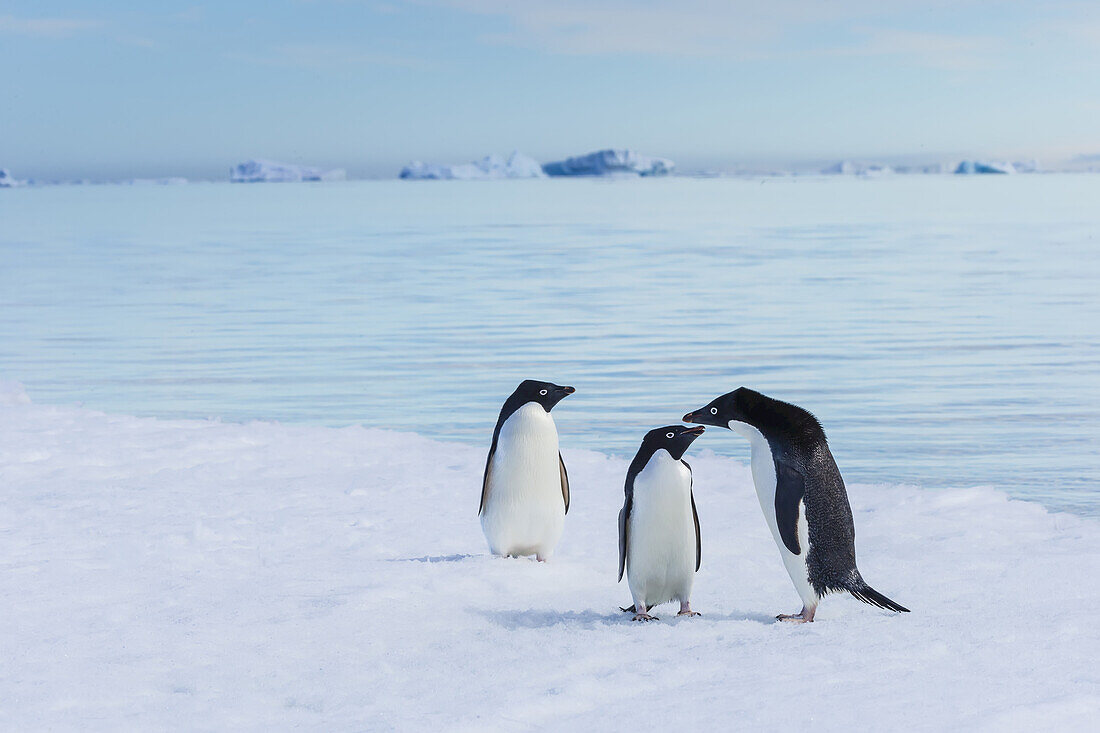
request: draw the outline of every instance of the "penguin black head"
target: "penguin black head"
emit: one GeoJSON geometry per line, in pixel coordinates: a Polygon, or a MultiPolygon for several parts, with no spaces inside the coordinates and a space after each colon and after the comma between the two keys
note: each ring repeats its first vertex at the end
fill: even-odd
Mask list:
{"type": "Polygon", "coordinates": [[[740,388],[716,398],[706,405],[685,415],[683,422],[730,428],[730,422],[734,421],[751,425],[767,436],[792,435],[817,435],[824,439],[824,433],[819,422],[811,413],[801,407],[777,400],[745,387],[740,388]]]}
{"type": "Polygon", "coordinates": [[[733,391],[716,398],[706,405],[687,414],[683,418],[684,422],[728,428],[731,421],[754,424],[752,416],[762,401],[770,399],[763,395],[745,387],[741,387],[733,391]]]}
{"type": "Polygon", "coordinates": [[[560,401],[567,396],[574,393],[575,389],[571,386],[560,386],[552,383],[533,380],[525,380],[515,389],[508,402],[518,407],[531,402],[539,403],[548,413],[560,401]]]}
{"type": "Polygon", "coordinates": [[[650,456],[658,450],[663,448],[676,460],[680,460],[692,442],[704,432],[705,428],[701,426],[689,427],[678,425],[672,425],[650,430],[644,437],[638,454],[650,456]]]}

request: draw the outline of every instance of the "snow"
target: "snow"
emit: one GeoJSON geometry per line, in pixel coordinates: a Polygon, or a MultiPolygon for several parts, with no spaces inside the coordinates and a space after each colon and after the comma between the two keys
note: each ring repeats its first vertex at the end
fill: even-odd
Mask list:
{"type": "Polygon", "coordinates": [[[1006,162],[983,161],[975,160],[967,160],[959,163],[955,170],[955,174],[1011,174],[1016,172],[1012,163],[1006,162]]]}
{"type": "Polygon", "coordinates": [[[666,175],[673,171],[675,164],[669,159],[645,156],[629,149],[607,149],[559,161],[543,164],[543,169],[548,176],[581,176],[628,175],[653,176],[666,175]]]}
{"type": "Polygon", "coordinates": [[[24,184],[24,182],[13,177],[10,173],[8,169],[0,168],[0,188],[9,188],[19,186],[24,184]]]}
{"type": "Polygon", "coordinates": [[[496,155],[489,155],[478,161],[456,165],[426,164],[419,161],[412,162],[400,172],[399,177],[403,179],[459,180],[534,178],[544,177],[541,164],[516,150],[506,159],[496,155]]]}
{"type": "Polygon", "coordinates": [[[778,624],[773,614],[797,611],[799,603],[756,502],[747,465],[707,449],[748,444],[732,433],[711,430],[689,452],[702,530],[702,563],[691,602],[703,617],[675,619],[673,605],[655,609],[661,621],[639,625],[615,607],[630,602],[626,583],[616,584],[616,523],[627,459],[564,447],[573,499],[559,550],[550,564],[490,557],[476,517],[481,475],[495,413],[485,415],[486,445],[453,444],[367,427],[332,428],[139,418],[29,402],[18,384],[0,385],[0,591],[4,612],[0,729],[405,730],[735,729],[1091,730],[1100,704],[1099,641],[1092,612],[1100,602],[1100,522],[1009,499],[993,488],[925,490],[907,486],[851,485],[861,572],[875,588],[914,610],[897,616],[842,597],[827,597],[811,626],[778,624]]]}
{"type": "Polygon", "coordinates": [[[239,164],[230,171],[230,182],[268,182],[331,181],[345,180],[346,172],[342,169],[325,170],[321,168],[275,162],[270,160],[254,159],[239,164]]]}

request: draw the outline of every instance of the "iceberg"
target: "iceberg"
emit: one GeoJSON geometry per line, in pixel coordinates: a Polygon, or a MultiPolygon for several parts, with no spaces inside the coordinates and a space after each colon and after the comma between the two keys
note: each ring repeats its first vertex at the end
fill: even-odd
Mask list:
{"type": "Polygon", "coordinates": [[[959,163],[955,170],[955,174],[1012,174],[1017,172],[1012,163],[1006,162],[980,161],[976,160],[967,160],[959,163]]]}
{"type": "Polygon", "coordinates": [[[273,182],[328,181],[336,181],[345,180],[346,174],[344,169],[325,170],[321,168],[282,163],[260,159],[253,159],[237,165],[230,171],[230,181],[240,183],[273,182]]]}
{"type": "Polygon", "coordinates": [[[119,181],[120,185],[132,185],[136,186],[153,185],[179,185],[188,183],[187,179],[183,177],[165,177],[163,178],[136,178],[119,181]]]}
{"type": "Polygon", "coordinates": [[[674,162],[668,159],[641,155],[635,151],[626,149],[607,149],[543,165],[543,171],[550,176],[591,176],[624,175],[654,176],[671,174],[675,166],[674,162]]]}
{"type": "Polygon", "coordinates": [[[6,168],[0,168],[0,188],[10,188],[23,185],[25,182],[14,178],[6,168]]]}
{"type": "Polygon", "coordinates": [[[544,177],[542,166],[532,158],[514,150],[507,159],[494,154],[486,156],[479,161],[455,165],[427,164],[415,160],[400,171],[400,179],[425,180],[470,180],[493,179],[534,178],[544,177]]]}
{"type": "Polygon", "coordinates": [[[878,164],[871,164],[855,162],[845,160],[836,163],[821,170],[821,174],[828,175],[856,175],[868,177],[873,177],[893,173],[893,169],[889,166],[878,164]]]}

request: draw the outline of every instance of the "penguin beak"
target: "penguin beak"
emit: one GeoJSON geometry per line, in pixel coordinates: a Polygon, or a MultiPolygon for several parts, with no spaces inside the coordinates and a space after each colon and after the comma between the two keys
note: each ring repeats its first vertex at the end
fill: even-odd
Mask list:
{"type": "Polygon", "coordinates": [[[558,388],[562,392],[566,395],[569,395],[575,393],[575,388],[571,386],[563,386],[558,388]]]}
{"type": "Polygon", "coordinates": [[[708,425],[720,427],[725,427],[722,423],[718,422],[705,408],[700,408],[696,410],[688,413],[681,419],[686,423],[694,423],[702,425],[708,425]]]}
{"type": "Polygon", "coordinates": [[[705,427],[701,425],[696,427],[690,428],[685,430],[683,434],[690,435],[697,437],[701,435],[705,432],[705,427]]]}

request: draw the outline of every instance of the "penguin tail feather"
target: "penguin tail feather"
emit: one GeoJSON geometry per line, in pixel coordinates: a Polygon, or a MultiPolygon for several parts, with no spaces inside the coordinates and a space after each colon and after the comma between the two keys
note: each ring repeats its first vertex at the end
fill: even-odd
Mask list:
{"type": "Polygon", "coordinates": [[[911,611],[878,592],[861,580],[859,584],[853,587],[848,589],[852,596],[863,602],[877,607],[896,612],[909,612],[911,611]]]}

